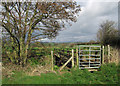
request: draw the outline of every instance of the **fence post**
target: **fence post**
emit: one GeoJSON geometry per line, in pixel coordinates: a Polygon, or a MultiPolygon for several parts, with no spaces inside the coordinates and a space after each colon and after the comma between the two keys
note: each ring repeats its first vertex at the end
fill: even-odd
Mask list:
{"type": "Polygon", "coordinates": [[[102,56],[102,62],[104,65],[104,44],[102,48],[103,49],[102,56]]]}
{"type": "Polygon", "coordinates": [[[108,63],[110,63],[110,45],[108,45],[108,63]]]}
{"type": "Polygon", "coordinates": [[[77,67],[79,63],[78,62],[78,46],[76,49],[76,53],[77,63],[77,67]]]}
{"type": "Polygon", "coordinates": [[[72,67],[74,67],[74,49],[72,49],[72,67]]]}
{"type": "Polygon", "coordinates": [[[51,68],[53,72],[53,51],[51,51],[51,68]]]}

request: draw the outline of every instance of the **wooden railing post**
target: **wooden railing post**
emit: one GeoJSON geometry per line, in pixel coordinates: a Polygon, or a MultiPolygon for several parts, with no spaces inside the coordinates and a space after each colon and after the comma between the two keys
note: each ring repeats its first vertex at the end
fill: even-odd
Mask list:
{"type": "Polygon", "coordinates": [[[51,51],[51,68],[53,72],[53,51],[51,51]]]}
{"type": "Polygon", "coordinates": [[[110,63],[110,45],[108,45],[108,63],[110,63]]]}
{"type": "Polygon", "coordinates": [[[78,46],[76,49],[76,55],[77,63],[76,61],[78,67],[79,62],[78,61],[78,46]]]}
{"type": "Polygon", "coordinates": [[[102,48],[103,49],[102,54],[102,62],[104,65],[104,44],[102,48]]]}
{"type": "Polygon", "coordinates": [[[74,67],[74,49],[72,49],[72,67],[74,67]]]}

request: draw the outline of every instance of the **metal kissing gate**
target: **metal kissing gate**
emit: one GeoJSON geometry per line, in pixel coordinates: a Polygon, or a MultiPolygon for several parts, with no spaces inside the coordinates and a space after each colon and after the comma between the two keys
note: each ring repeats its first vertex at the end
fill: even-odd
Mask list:
{"type": "Polygon", "coordinates": [[[82,69],[89,68],[87,69],[95,68],[99,68],[101,65],[101,46],[87,45],[79,45],[79,68],[82,69]]]}

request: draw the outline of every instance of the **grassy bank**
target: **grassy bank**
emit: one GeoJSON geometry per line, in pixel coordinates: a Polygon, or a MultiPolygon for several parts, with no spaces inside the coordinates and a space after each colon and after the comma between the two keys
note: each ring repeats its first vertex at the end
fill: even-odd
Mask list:
{"type": "MultiPolygon", "coordinates": [[[[79,70],[78,68],[74,68],[69,71],[65,71],[65,69],[63,74],[55,73],[48,73],[44,74],[46,73],[39,75],[41,76],[29,76],[23,72],[21,71],[13,71],[14,73],[11,77],[7,78],[3,78],[3,79],[2,83],[5,84],[117,84],[118,82],[118,75],[120,75],[120,74],[117,73],[120,72],[120,70],[117,70],[118,66],[117,66],[114,64],[105,64],[107,65],[102,65],[101,68],[97,71],[95,71],[92,73],[87,70],[79,70]]],[[[119,67],[120,69],[120,66],[119,67]]]]}

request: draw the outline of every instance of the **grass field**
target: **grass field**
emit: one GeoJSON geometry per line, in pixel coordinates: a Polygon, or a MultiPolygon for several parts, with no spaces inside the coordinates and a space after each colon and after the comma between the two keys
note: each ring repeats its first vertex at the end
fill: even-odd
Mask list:
{"type": "Polygon", "coordinates": [[[46,73],[39,75],[41,76],[29,76],[23,72],[21,71],[14,71],[14,73],[11,77],[7,78],[3,78],[2,83],[5,84],[118,84],[118,78],[120,75],[120,74],[117,73],[120,73],[120,69],[118,71],[118,69],[120,66],[116,66],[115,64],[104,64],[106,65],[102,65],[100,69],[97,71],[95,71],[92,73],[85,69],[86,70],[81,70],[77,68],[72,68],[70,71],[64,70],[65,73],[62,74],[56,73],[57,74],[53,73],[48,73],[44,74],[46,73]]]}

